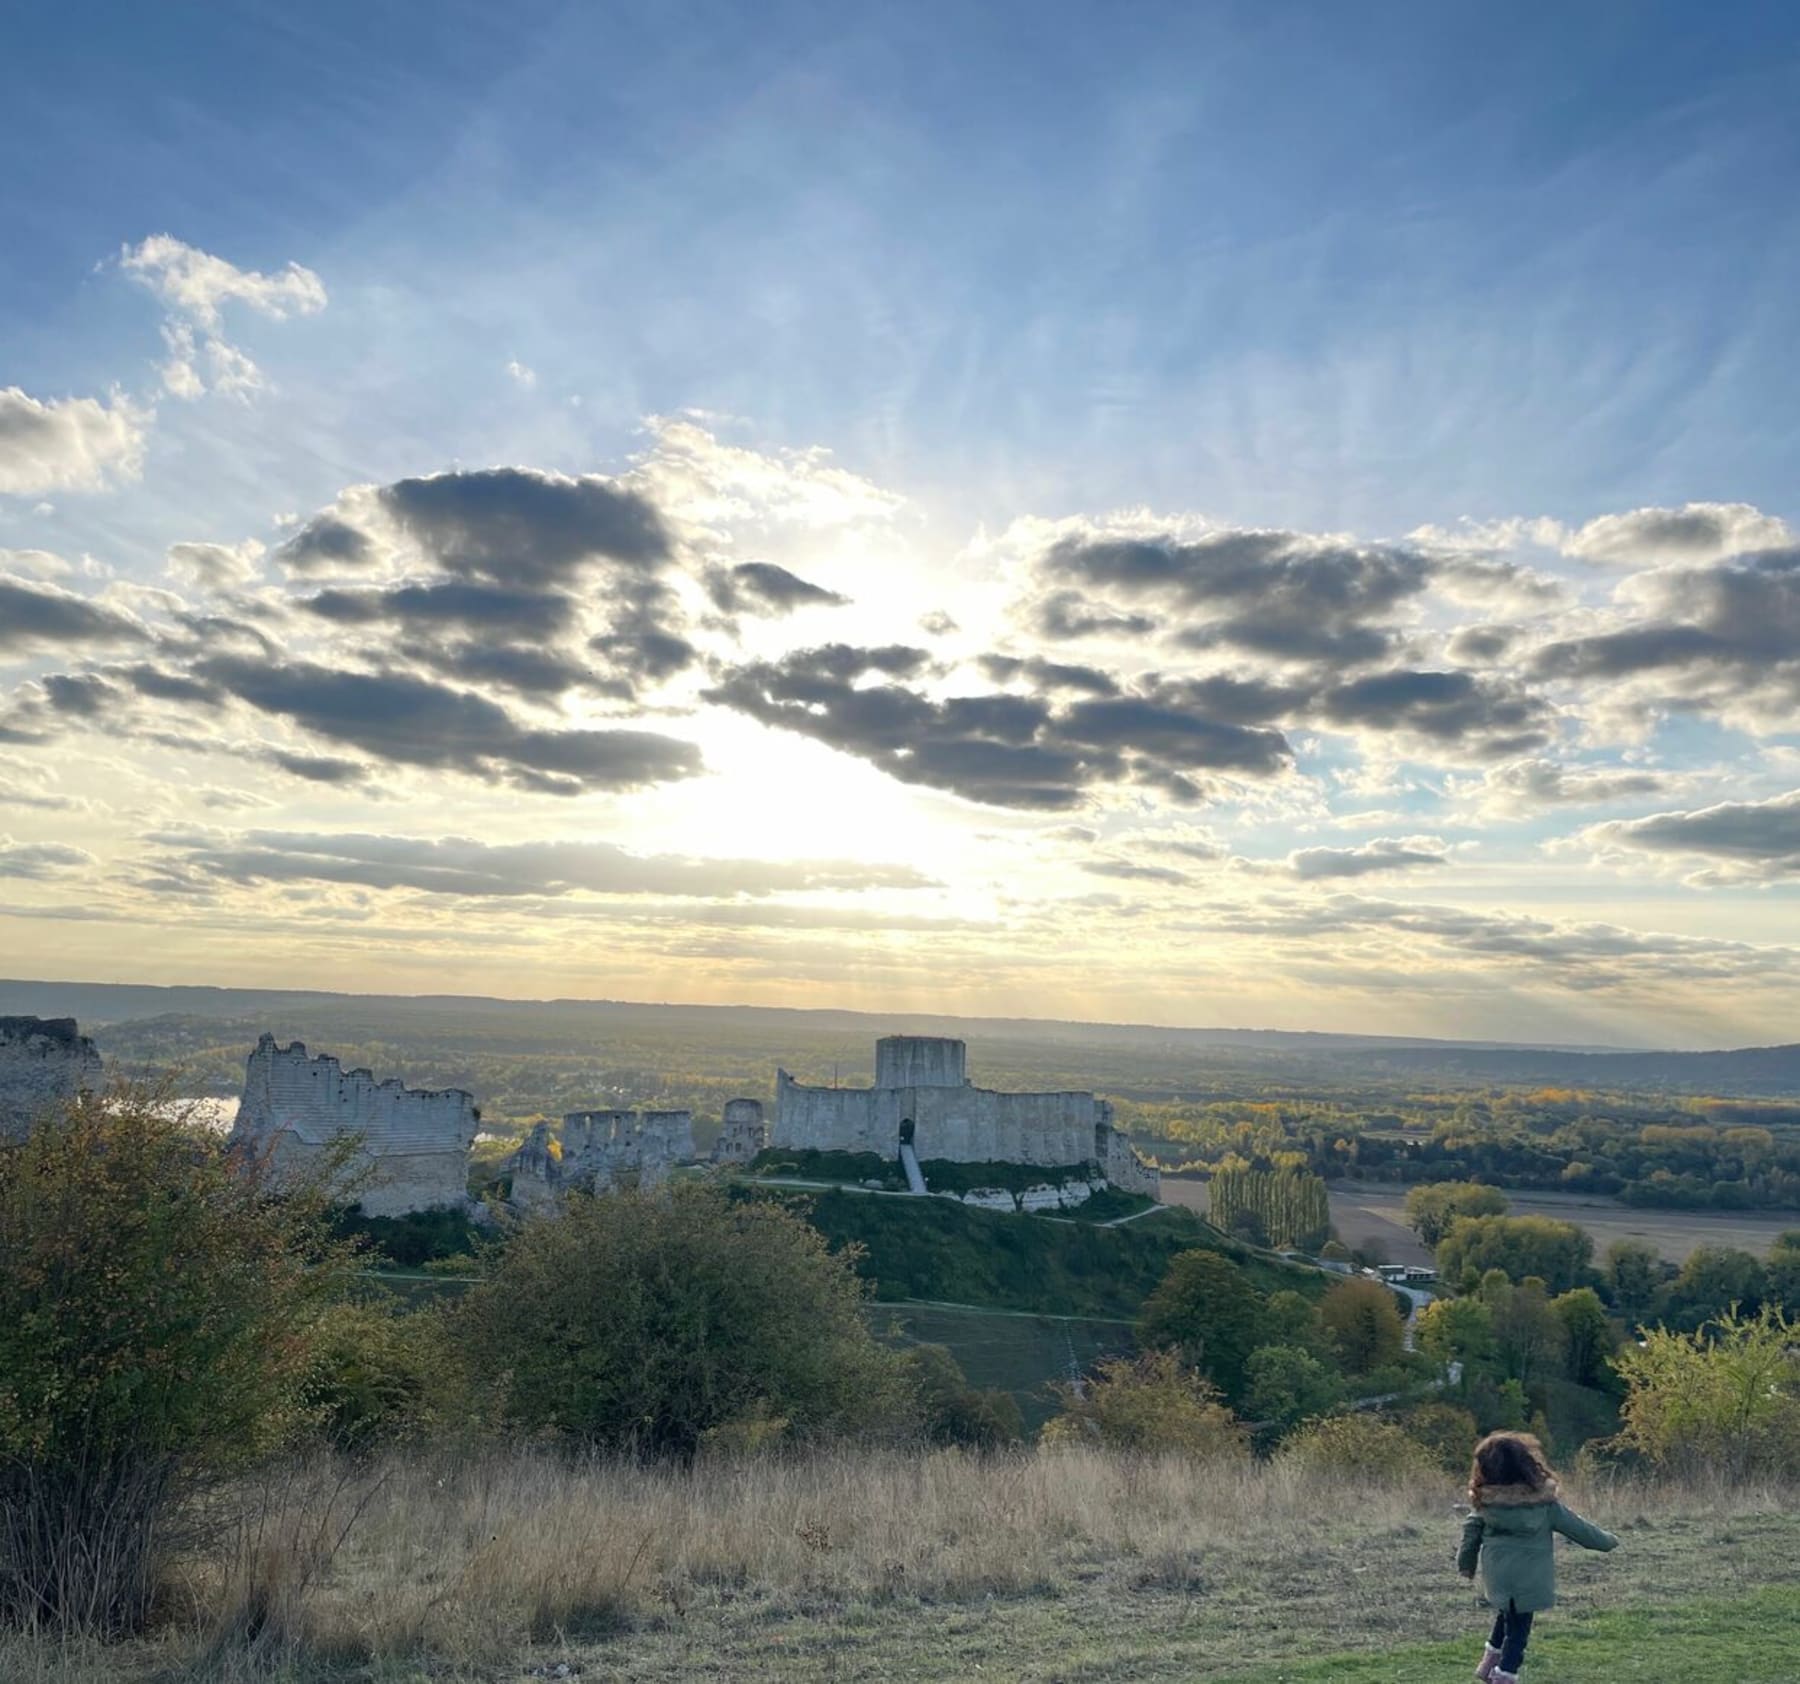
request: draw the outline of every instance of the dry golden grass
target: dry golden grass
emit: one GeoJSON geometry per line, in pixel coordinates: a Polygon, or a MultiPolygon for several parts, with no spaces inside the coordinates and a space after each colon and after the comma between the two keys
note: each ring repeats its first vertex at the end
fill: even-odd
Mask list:
{"type": "MultiPolygon", "coordinates": [[[[700,1631],[720,1657],[767,1638],[773,1622],[843,1631],[845,1618],[903,1632],[922,1610],[1056,1608],[1058,1620],[1092,1604],[1097,1630],[1122,1610],[1197,1609],[1295,1639],[1311,1629],[1336,1642],[1372,1613],[1394,1626],[1392,1574],[1442,1570],[1453,1536],[1455,1482],[1447,1477],[1382,1488],[1334,1489],[1281,1464],[1209,1464],[1073,1450],[983,1460],[951,1452],[851,1451],[658,1469],[514,1450],[394,1457],[360,1469],[320,1459],[266,1479],[219,1557],[186,1563],[170,1590],[168,1628],[158,1640],[102,1655],[16,1640],[0,1649],[5,1684],[87,1684],[123,1677],[517,1678],[534,1657],[606,1650],[620,1677],[683,1677],[700,1631]],[[643,1671],[619,1664],[641,1650],[643,1671]]],[[[1637,1516],[1684,1517],[1668,1543],[1738,1524],[1733,1517],[1792,1515],[1792,1492],[1621,1487],[1583,1497],[1614,1526],[1648,1525],[1637,1516]]],[[[807,1670],[796,1657],[772,1671],[728,1665],[720,1676],[880,1676],[834,1665],[807,1670]]],[[[893,1677],[944,1676],[892,1657],[885,1664],[893,1677]]]]}

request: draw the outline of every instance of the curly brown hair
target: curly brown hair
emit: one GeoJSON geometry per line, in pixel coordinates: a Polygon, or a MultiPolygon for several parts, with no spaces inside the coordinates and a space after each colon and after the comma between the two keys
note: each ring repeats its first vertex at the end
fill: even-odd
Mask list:
{"type": "Polygon", "coordinates": [[[1556,1478],[1540,1440],[1530,1433],[1498,1431],[1485,1436],[1475,1448],[1470,1475],[1469,1497],[1472,1505],[1480,1506],[1486,1492],[1494,1487],[1521,1486],[1542,1490],[1554,1483],[1556,1478]]]}

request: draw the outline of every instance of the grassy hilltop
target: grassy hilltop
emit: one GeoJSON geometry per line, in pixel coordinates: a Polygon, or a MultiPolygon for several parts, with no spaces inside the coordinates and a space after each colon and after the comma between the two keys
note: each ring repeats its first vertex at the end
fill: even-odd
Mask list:
{"type": "MultiPolygon", "coordinates": [[[[322,1464],[272,1483],[267,1521],[220,1583],[195,1584],[196,1606],[260,1594],[274,1641],[189,1672],[169,1670],[195,1653],[180,1627],[132,1646],[83,1653],[0,1639],[0,1674],[11,1684],[89,1684],[193,1678],[344,1684],[470,1684],[560,1676],[667,1684],[723,1679],[790,1684],[931,1684],[968,1678],[1066,1684],[1101,1678],[1218,1684],[1431,1684],[1466,1673],[1484,1622],[1450,1566],[1457,1526],[1450,1478],[1356,1484],[1263,1464],[1216,1465],[1077,1450],[981,1460],[958,1453],[838,1453],[678,1472],[603,1462],[578,1471],[526,1449],[473,1457],[397,1458],[352,1472],[322,1464]],[[340,1550],[328,1542],[359,1507],[360,1517],[340,1550]]],[[[1791,1490],[1624,1483],[1578,1489],[1575,1500],[1624,1539],[1612,1556],[1565,1555],[1563,1607],[1544,1619],[1531,1658],[1533,1684],[1684,1677],[1742,1684],[1793,1684],[1800,1645],[1800,1516],[1791,1490]]]]}

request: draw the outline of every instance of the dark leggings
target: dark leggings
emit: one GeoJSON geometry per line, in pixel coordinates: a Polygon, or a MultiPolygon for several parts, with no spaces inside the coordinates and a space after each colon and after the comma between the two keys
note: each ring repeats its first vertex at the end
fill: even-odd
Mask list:
{"type": "Polygon", "coordinates": [[[1532,1612],[1519,1610],[1510,1602],[1506,1610],[1497,1613],[1489,1645],[1501,1651],[1497,1665],[1499,1670],[1516,1674],[1522,1663],[1529,1638],[1533,1619],[1532,1612]]]}

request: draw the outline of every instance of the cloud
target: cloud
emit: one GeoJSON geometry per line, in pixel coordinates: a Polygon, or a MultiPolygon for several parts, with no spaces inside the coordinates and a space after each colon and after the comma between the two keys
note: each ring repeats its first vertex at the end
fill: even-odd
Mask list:
{"type": "Polygon", "coordinates": [[[289,572],[303,575],[321,573],[361,573],[373,566],[377,553],[376,546],[361,527],[332,511],[328,511],[313,518],[279,548],[275,557],[289,572]]]}
{"type": "MultiPolygon", "coordinates": [[[[1357,932],[1391,940],[1393,964],[1409,966],[1408,954],[1441,951],[1456,959],[1527,971],[1551,987],[1578,992],[1616,990],[1639,992],[1679,981],[1704,983],[1759,980],[1800,970],[1800,957],[1791,946],[1765,945],[1627,928],[1605,923],[1554,920],[1506,911],[1402,903],[1341,893],[1305,900],[1270,897],[1246,905],[1224,908],[1207,919],[1187,918],[1171,928],[1268,938],[1309,953],[1328,943],[1338,949],[1357,932]]],[[[1382,953],[1379,945],[1369,951],[1373,960],[1382,953]]]]}
{"type": "Polygon", "coordinates": [[[505,585],[542,587],[571,582],[598,561],[610,561],[648,572],[670,559],[671,539],[655,505],[642,495],[601,476],[572,477],[519,467],[450,472],[401,480],[375,493],[382,508],[434,565],[451,574],[505,585]]]}
{"type": "Polygon", "coordinates": [[[1039,657],[1018,657],[989,654],[980,657],[977,664],[984,675],[992,682],[1002,684],[1023,680],[1032,688],[1041,691],[1064,690],[1104,696],[1117,695],[1120,685],[1112,675],[1092,667],[1055,662],[1039,657]]]}
{"type": "Polygon", "coordinates": [[[696,897],[761,897],[788,891],[857,891],[934,887],[934,882],[911,866],[840,860],[767,861],[634,853],[609,842],[569,840],[495,845],[463,837],[427,838],[360,833],[324,834],[256,830],[235,835],[174,833],[152,839],[166,844],[180,869],[238,883],[323,882],[473,897],[562,896],[572,893],[696,897]]]}
{"type": "Polygon", "coordinates": [[[514,359],[505,364],[506,373],[517,385],[527,389],[535,387],[537,380],[536,372],[532,368],[514,359]]]}
{"type": "Polygon", "coordinates": [[[749,562],[710,570],[706,580],[707,591],[716,605],[724,612],[746,612],[779,616],[807,606],[847,606],[851,599],[810,582],[777,565],[765,562],[749,562]]]}
{"type": "Polygon", "coordinates": [[[10,836],[0,834],[0,877],[33,880],[47,880],[72,870],[95,864],[94,856],[82,849],[64,844],[15,842],[10,836]]]}
{"type": "Polygon", "coordinates": [[[1585,805],[1594,806],[1668,791],[1685,781],[1672,773],[1637,768],[1575,767],[1540,758],[1528,758],[1489,768],[1476,780],[1452,780],[1450,789],[1484,817],[1515,818],[1547,808],[1585,805]]]}
{"type": "Polygon", "coordinates": [[[453,627],[498,635],[551,639],[575,625],[576,605],[572,598],[560,592],[507,587],[468,580],[408,584],[387,590],[327,589],[298,605],[311,615],[342,624],[359,625],[384,622],[415,628],[453,627]]]}
{"type": "Polygon", "coordinates": [[[115,392],[107,403],[90,397],[39,401],[17,387],[0,388],[0,494],[34,495],[53,490],[101,490],[118,480],[135,479],[141,473],[146,429],[153,416],[115,392]]]}
{"type": "Polygon", "coordinates": [[[654,444],[635,464],[631,478],[660,506],[696,528],[728,527],[749,528],[785,527],[816,531],[855,525],[882,525],[892,520],[904,507],[905,499],[834,463],[830,451],[821,447],[766,452],[727,443],[691,417],[652,417],[648,424],[654,444]]]}
{"type": "Polygon", "coordinates": [[[1608,821],[1585,829],[1576,839],[1604,852],[1622,852],[1694,861],[1711,868],[1696,880],[1702,883],[1741,882],[1771,882],[1800,878],[1800,789],[1761,802],[1726,802],[1698,810],[1665,812],[1635,819],[1608,821]]]}
{"type": "Polygon", "coordinates": [[[491,781],[497,777],[543,793],[573,794],[592,789],[623,790],[696,775],[702,767],[695,746],[660,734],[634,730],[554,729],[523,724],[489,698],[401,673],[361,673],[336,670],[308,662],[266,662],[222,655],[197,662],[193,675],[260,712],[281,717],[318,736],[350,745],[392,763],[452,770],[491,781]]]}
{"type": "Polygon", "coordinates": [[[1621,586],[1619,624],[1611,629],[1547,643],[1532,653],[1528,670],[1540,679],[1589,684],[1634,680],[1624,694],[1643,708],[1715,713],[1750,729],[1788,729],[1800,704],[1800,549],[1797,545],[1707,567],[1671,567],[1636,576],[1621,586]]]}
{"type": "Polygon", "coordinates": [[[149,632],[131,616],[47,582],[40,583],[0,575],[0,656],[23,656],[79,648],[147,641],[149,632]]]}
{"type": "Polygon", "coordinates": [[[927,651],[901,646],[862,648],[839,644],[794,652],[778,661],[753,662],[725,670],[705,699],[867,760],[900,781],[937,787],[988,805],[1047,811],[1074,809],[1097,786],[1136,782],[1160,789],[1175,800],[1198,800],[1205,790],[1192,774],[1210,771],[1269,777],[1287,766],[1292,752],[1281,733],[1199,715],[1174,692],[1147,691],[1054,703],[1042,696],[991,693],[935,698],[898,680],[917,679],[931,663],[927,651]]]}
{"type": "Polygon", "coordinates": [[[207,593],[222,593],[244,587],[258,576],[265,547],[253,538],[235,545],[198,542],[177,543],[168,550],[167,573],[180,583],[207,593]]]}
{"type": "Polygon", "coordinates": [[[1797,535],[1782,521],[1747,504],[1697,502],[1674,508],[1651,507],[1596,518],[1562,539],[1563,553],[1600,563],[1646,567],[1668,564],[1711,562],[1747,552],[1792,545],[1797,535]]]}
{"type": "Polygon", "coordinates": [[[1091,875],[1121,880],[1151,882],[1173,886],[1184,886],[1189,880],[1187,874],[1175,868],[1115,859],[1081,861],[1080,870],[1091,875]]]}
{"type": "Polygon", "coordinates": [[[293,262],[276,274],[248,271],[163,233],[120,249],[120,267],[159,298],[167,311],[162,331],[170,358],[161,371],[165,388],[176,397],[193,400],[211,389],[242,397],[264,385],[260,370],[247,355],[223,336],[222,306],[238,303],[273,321],[315,314],[327,307],[327,291],[317,274],[293,262]]]}
{"type": "Polygon", "coordinates": [[[1296,877],[1305,881],[1348,878],[1445,866],[1451,863],[1448,845],[1439,837],[1415,836],[1405,838],[1379,837],[1352,848],[1315,847],[1294,851],[1287,856],[1286,867],[1296,877]]]}
{"type": "Polygon", "coordinates": [[[1227,648],[1287,661],[1359,664],[1380,660],[1395,648],[1395,634],[1383,623],[1402,603],[1423,593],[1433,574],[1433,561],[1419,550],[1391,545],[1361,545],[1282,530],[1227,529],[1190,537],[1166,533],[1133,537],[1096,531],[1059,537],[1037,559],[1036,572],[1058,590],[1054,596],[1063,625],[1080,624],[1079,615],[1099,616],[1095,630],[1130,630],[1103,624],[1116,616],[1109,598],[1156,607],[1178,644],[1193,649],[1227,648]],[[1097,609],[1087,604],[1086,592],[1101,592],[1104,604],[1097,609]],[[1067,589],[1079,593],[1073,603],[1061,594],[1067,589]]]}
{"type": "Polygon", "coordinates": [[[1506,678],[1478,677],[1467,672],[1399,669],[1358,678],[1325,691],[1315,704],[1319,722],[1341,729],[1357,729],[1389,733],[1415,744],[1422,752],[1478,760],[1512,757],[1544,747],[1551,739],[1555,711],[1544,701],[1506,678]]]}

